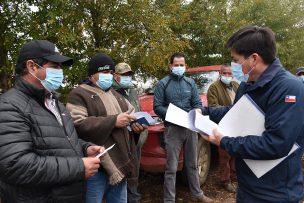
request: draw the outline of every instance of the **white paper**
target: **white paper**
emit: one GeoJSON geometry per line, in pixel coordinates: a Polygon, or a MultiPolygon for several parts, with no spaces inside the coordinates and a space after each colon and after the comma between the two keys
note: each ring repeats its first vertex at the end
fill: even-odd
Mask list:
{"type": "Polygon", "coordinates": [[[265,129],[264,125],[265,121],[265,117],[263,112],[256,105],[247,95],[243,95],[237,102],[226,114],[219,123],[219,125],[224,135],[225,136],[234,137],[250,135],[256,135],[261,136],[265,129]]]}
{"type": "Polygon", "coordinates": [[[209,135],[212,135],[212,132],[214,128],[218,128],[221,132],[222,131],[218,125],[209,119],[209,116],[205,116],[200,113],[199,113],[195,110],[193,110],[188,113],[188,114],[190,118],[190,123],[192,123],[193,127],[197,132],[202,133],[209,135]]]}
{"type": "Polygon", "coordinates": [[[189,120],[188,114],[187,112],[183,110],[171,103],[170,103],[168,107],[166,115],[165,120],[175,124],[189,129],[194,130],[193,125],[189,123],[191,122],[189,120]]]}
{"type": "Polygon", "coordinates": [[[150,125],[154,125],[155,124],[155,120],[153,119],[149,113],[145,112],[136,112],[130,115],[133,116],[137,118],[138,119],[143,117],[147,120],[150,125]]]}
{"type": "Polygon", "coordinates": [[[204,133],[210,135],[212,134],[212,130],[215,128],[219,128],[218,125],[209,119],[209,116],[204,116],[196,111],[195,109],[192,110],[188,113],[171,103],[170,103],[168,107],[165,119],[167,121],[186,128],[199,133],[204,133]]]}
{"type": "MultiPolygon", "coordinates": [[[[226,114],[222,119],[218,125],[212,121],[206,116],[204,116],[193,110],[188,113],[179,108],[172,104],[169,105],[166,116],[165,120],[170,122],[184,127],[197,132],[206,134],[211,135],[214,128],[218,128],[221,133],[225,136],[234,137],[252,135],[258,136],[262,136],[262,134],[265,130],[265,118],[264,114],[256,104],[251,99],[248,95],[244,95],[238,101],[226,114]]],[[[295,143],[290,152],[286,156],[279,159],[271,160],[256,160],[244,159],[245,162],[255,175],[259,178],[265,174],[277,165],[297,149],[300,147],[295,143]]]]}
{"type": "Polygon", "coordinates": [[[290,152],[285,156],[281,158],[273,160],[258,160],[244,159],[245,162],[248,166],[254,173],[257,177],[258,178],[259,178],[265,174],[281,162],[287,157],[291,154],[297,149],[300,147],[296,144],[294,144],[290,152]]]}
{"type": "Polygon", "coordinates": [[[99,158],[107,152],[114,147],[115,144],[112,145],[106,149],[102,152],[95,156],[97,158],[99,158]]]}
{"type": "MultiPolygon", "coordinates": [[[[265,130],[264,123],[265,125],[265,118],[264,114],[255,103],[251,99],[248,95],[243,95],[237,102],[226,114],[222,119],[219,124],[220,127],[225,136],[234,137],[251,135],[262,136],[262,134],[265,130]]],[[[272,160],[256,160],[244,159],[245,162],[255,175],[258,179],[265,174],[281,162],[299,147],[296,143],[292,148],[290,152],[284,157],[278,159],[272,160]]]]}
{"type": "Polygon", "coordinates": [[[219,126],[215,123],[209,119],[209,116],[204,116],[196,111],[195,109],[192,110],[188,113],[171,103],[170,103],[168,107],[165,119],[167,121],[186,128],[199,133],[204,133],[212,136],[212,132],[214,128],[218,128],[219,130],[219,126]]]}

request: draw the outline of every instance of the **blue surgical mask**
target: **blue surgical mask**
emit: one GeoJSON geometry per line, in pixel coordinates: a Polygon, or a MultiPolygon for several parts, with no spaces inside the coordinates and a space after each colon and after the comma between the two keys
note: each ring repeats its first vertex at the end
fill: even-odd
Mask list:
{"type": "Polygon", "coordinates": [[[132,82],[131,83],[132,77],[130,76],[120,76],[120,80],[119,85],[123,88],[129,88],[131,86],[132,82]]]}
{"type": "Polygon", "coordinates": [[[300,78],[304,83],[304,75],[301,75],[300,78]]]}
{"type": "Polygon", "coordinates": [[[172,73],[176,74],[174,75],[182,76],[184,74],[185,70],[185,66],[173,66],[172,69],[172,73]]]}
{"type": "Polygon", "coordinates": [[[109,73],[99,73],[99,78],[96,82],[96,85],[102,89],[103,90],[107,90],[112,86],[113,80],[113,75],[109,73]]]}
{"type": "MultiPolygon", "coordinates": [[[[48,68],[47,66],[46,71],[46,78],[43,80],[40,79],[36,76],[31,73],[34,77],[38,79],[44,87],[44,88],[50,92],[53,92],[59,88],[62,84],[64,78],[63,71],[62,69],[48,68]]],[[[40,66],[38,66],[41,68],[44,68],[40,66]]]]}
{"type": "Polygon", "coordinates": [[[242,70],[242,65],[238,63],[232,62],[231,63],[232,72],[234,77],[235,78],[239,81],[243,82],[247,82],[247,81],[249,77],[249,75],[245,74],[248,76],[245,76],[242,70]]]}
{"type": "Polygon", "coordinates": [[[227,85],[231,85],[230,84],[232,80],[232,77],[221,76],[220,80],[225,84],[227,85]]]}

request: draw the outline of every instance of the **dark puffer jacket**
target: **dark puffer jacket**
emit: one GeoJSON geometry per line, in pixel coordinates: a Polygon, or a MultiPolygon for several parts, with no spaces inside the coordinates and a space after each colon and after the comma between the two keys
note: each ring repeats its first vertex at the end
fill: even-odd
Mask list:
{"type": "Polygon", "coordinates": [[[63,123],[63,127],[59,124],[56,118],[44,105],[44,90],[38,89],[22,79],[18,79],[14,87],[0,97],[0,184],[3,189],[2,200],[6,203],[13,203],[28,202],[35,203],[56,202],[77,203],[84,202],[85,190],[85,173],[83,161],[81,159],[83,152],[90,144],[78,139],[70,114],[62,104],[57,102],[63,123]]]}

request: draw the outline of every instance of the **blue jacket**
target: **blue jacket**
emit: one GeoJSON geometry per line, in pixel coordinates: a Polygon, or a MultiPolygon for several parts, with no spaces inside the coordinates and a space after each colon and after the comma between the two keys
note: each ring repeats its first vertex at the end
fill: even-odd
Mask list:
{"type": "MultiPolygon", "coordinates": [[[[228,152],[232,156],[236,157],[236,166],[239,188],[244,192],[259,199],[262,202],[288,202],[299,201],[303,195],[303,177],[301,167],[301,157],[303,152],[304,138],[304,85],[294,76],[285,70],[277,58],[265,71],[255,83],[241,83],[236,96],[235,103],[243,94],[248,94],[263,111],[265,114],[265,130],[261,136],[248,135],[244,137],[238,137],[234,138],[224,137],[221,141],[220,146],[228,152]],[[270,171],[258,179],[247,166],[243,159],[267,160],[280,158],[286,156],[291,149],[295,142],[301,147],[285,159],[270,171]],[[291,103],[285,101],[287,95],[296,96],[296,102],[291,103]]],[[[230,108],[204,108],[204,113],[209,114],[211,119],[218,122],[230,108]]]]}
{"type": "Polygon", "coordinates": [[[198,93],[196,85],[193,79],[183,76],[178,76],[172,73],[167,76],[158,82],[155,88],[154,97],[154,112],[164,120],[165,118],[168,106],[171,103],[188,112],[193,109],[200,108],[202,107],[202,103],[198,93]]]}

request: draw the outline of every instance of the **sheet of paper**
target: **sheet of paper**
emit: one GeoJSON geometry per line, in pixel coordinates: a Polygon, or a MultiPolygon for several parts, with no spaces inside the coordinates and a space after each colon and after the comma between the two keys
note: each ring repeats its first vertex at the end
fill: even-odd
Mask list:
{"type": "Polygon", "coordinates": [[[193,124],[190,123],[189,116],[187,112],[183,110],[171,103],[170,103],[168,107],[166,115],[165,120],[174,124],[196,131],[196,130],[193,125],[193,124]]]}
{"type": "MultiPolygon", "coordinates": [[[[265,117],[262,111],[248,95],[244,95],[226,114],[222,119],[219,124],[220,128],[225,136],[234,137],[251,135],[262,136],[262,134],[265,130],[264,123],[265,125],[265,117]]],[[[259,178],[265,174],[277,165],[287,157],[299,147],[296,143],[292,148],[288,155],[279,159],[271,160],[257,160],[243,159],[255,175],[259,178]]]]}
{"type": "Polygon", "coordinates": [[[195,110],[191,110],[188,114],[189,121],[192,128],[196,130],[196,132],[208,134],[206,135],[212,135],[212,132],[214,128],[218,128],[219,130],[219,126],[215,123],[209,119],[209,116],[205,116],[200,113],[199,113],[195,110]]]}
{"type": "Polygon", "coordinates": [[[112,145],[106,149],[102,152],[97,155],[96,158],[99,158],[111,149],[116,145],[114,144],[112,145]]]}
{"type": "Polygon", "coordinates": [[[247,95],[243,95],[238,101],[226,114],[219,123],[219,125],[224,135],[225,136],[234,137],[250,135],[256,135],[261,136],[265,129],[264,125],[265,121],[264,113],[260,110],[252,100],[247,95]]]}
{"type": "Polygon", "coordinates": [[[171,103],[170,102],[167,112],[165,120],[175,124],[189,129],[196,132],[200,133],[204,133],[210,135],[212,134],[212,130],[215,128],[219,128],[219,126],[215,123],[209,119],[209,116],[204,116],[196,111],[195,109],[192,110],[188,113],[180,108],[171,103]]]}
{"type": "Polygon", "coordinates": [[[259,178],[265,174],[281,162],[292,153],[297,149],[300,147],[296,144],[294,144],[290,152],[284,157],[278,159],[272,160],[256,160],[244,159],[245,162],[248,166],[254,173],[257,177],[258,178],[259,178]]]}

